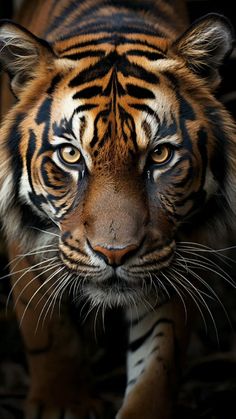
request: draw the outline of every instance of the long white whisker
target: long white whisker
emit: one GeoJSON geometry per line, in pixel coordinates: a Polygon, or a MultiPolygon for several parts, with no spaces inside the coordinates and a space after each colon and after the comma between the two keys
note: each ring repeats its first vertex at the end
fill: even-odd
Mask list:
{"type": "Polygon", "coordinates": [[[6,310],[7,310],[10,300],[15,288],[19,283],[22,278],[29,272],[34,272],[39,270],[42,269],[42,265],[48,263],[48,261],[50,261],[49,266],[52,266],[50,265],[58,259],[55,257],[39,263],[35,265],[23,269],[19,271],[13,272],[12,271],[10,275],[13,275],[19,273],[23,271],[23,273],[14,283],[9,293],[6,304],[6,310]],[[37,269],[36,267],[37,265],[37,269]]]}
{"type": "MultiPolygon", "coordinates": [[[[199,297],[200,301],[202,302],[208,313],[212,321],[215,330],[218,346],[219,344],[219,336],[218,331],[213,315],[201,293],[199,291],[187,278],[178,271],[173,268],[172,268],[179,277],[181,277],[184,282],[188,281],[187,282],[191,289],[195,291],[199,297]]],[[[187,292],[187,288],[185,288],[186,290],[187,292]]]]}
{"type": "Polygon", "coordinates": [[[167,275],[162,272],[162,274],[165,278],[170,284],[172,286],[179,296],[182,302],[184,308],[185,316],[185,323],[187,323],[187,319],[188,317],[186,304],[182,295],[179,289],[172,283],[167,276],[167,275]]]}
{"type": "Polygon", "coordinates": [[[62,298],[64,292],[67,286],[67,284],[69,280],[69,278],[66,278],[67,273],[60,277],[60,281],[56,289],[53,290],[53,294],[51,300],[50,302],[49,300],[49,304],[44,314],[44,317],[42,323],[42,327],[43,327],[50,309],[51,307],[51,311],[50,318],[52,318],[53,313],[56,302],[59,294],[61,293],[61,295],[60,297],[62,298]]]}
{"type": "Polygon", "coordinates": [[[31,228],[45,234],[52,235],[52,236],[60,238],[60,235],[52,232],[50,231],[40,229],[36,227],[32,226],[31,228]]]}
{"type": "Polygon", "coordinates": [[[54,262],[56,263],[50,266],[50,267],[45,270],[41,271],[38,275],[35,276],[28,282],[27,283],[20,292],[14,304],[14,310],[15,310],[18,303],[21,297],[29,286],[39,278],[39,277],[44,275],[49,271],[53,269],[59,265],[58,262],[54,262]]]}
{"type": "Polygon", "coordinates": [[[227,311],[224,305],[220,299],[218,295],[210,285],[201,277],[195,272],[193,270],[189,269],[188,272],[209,290],[215,298],[216,300],[220,305],[231,327],[233,328],[232,324],[227,311]]]}
{"type": "Polygon", "coordinates": [[[231,276],[221,269],[221,270],[225,275],[225,277],[222,273],[212,269],[211,267],[206,264],[202,262],[200,263],[198,262],[194,259],[188,259],[188,265],[193,266],[196,268],[201,268],[201,269],[209,271],[216,275],[220,277],[228,283],[233,287],[236,288],[236,284],[233,283],[232,280],[231,276]]]}
{"type": "MultiPolygon", "coordinates": [[[[46,281],[42,283],[38,289],[34,292],[27,304],[24,310],[22,317],[20,321],[20,327],[21,327],[26,313],[31,303],[40,290],[55,276],[56,276],[61,269],[63,269],[64,268],[60,268],[51,275],[50,276],[46,281]]],[[[37,305],[36,306],[37,308],[37,305]]]]}
{"type": "MultiPolygon", "coordinates": [[[[41,250],[45,249],[45,252],[49,250],[47,249],[56,245],[55,244],[54,242],[53,244],[41,246],[37,247],[31,251],[24,254],[19,254],[10,261],[6,266],[6,268],[12,267],[11,266],[17,259],[17,262],[15,266],[19,263],[18,259],[22,259],[23,258],[32,255],[35,251],[35,255],[37,251],[41,251],[41,250]]],[[[56,251],[58,251],[58,248],[55,248],[56,251]]],[[[14,269],[14,268],[15,267],[11,268],[14,269]]]]}

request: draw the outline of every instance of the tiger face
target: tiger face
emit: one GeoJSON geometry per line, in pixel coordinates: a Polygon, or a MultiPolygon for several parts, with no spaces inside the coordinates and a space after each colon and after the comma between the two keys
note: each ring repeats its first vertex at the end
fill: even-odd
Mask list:
{"type": "Polygon", "coordinates": [[[29,226],[34,229],[34,241],[37,229],[55,232],[51,239],[56,241],[58,259],[74,283],[95,303],[120,304],[154,297],[162,301],[167,297],[170,283],[162,284],[164,272],[175,261],[177,241],[188,229],[189,238],[199,226],[199,216],[204,229],[210,217],[214,218],[219,206],[217,196],[226,189],[231,166],[228,158],[234,130],[229,117],[211,92],[218,81],[217,67],[232,45],[231,27],[221,18],[214,15],[200,21],[175,42],[154,37],[145,45],[137,39],[135,49],[132,44],[110,44],[106,42],[81,57],[77,39],[71,40],[68,48],[65,41],[59,41],[51,47],[14,24],[4,23],[0,30],[0,41],[5,42],[1,59],[12,78],[12,88],[18,100],[6,119],[1,129],[3,163],[8,160],[2,180],[2,200],[7,188],[9,203],[2,205],[8,234],[12,234],[12,216],[17,219],[15,235],[20,233],[25,244],[29,239],[29,226]],[[216,34],[220,42],[215,47],[216,34]]]}

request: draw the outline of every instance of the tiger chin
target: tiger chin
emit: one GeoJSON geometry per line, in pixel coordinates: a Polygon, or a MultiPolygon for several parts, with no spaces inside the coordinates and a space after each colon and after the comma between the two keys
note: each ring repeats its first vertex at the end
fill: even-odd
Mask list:
{"type": "MultiPolygon", "coordinates": [[[[12,101],[6,85],[2,85],[3,109],[10,108],[2,117],[0,132],[0,213],[11,265],[12,294],[27,354],[31,379],[24,418],[73,419],[99,418],[136,419],[171,419],[174,411],[174,399],[189,337],[191,321],[191,306],[204,301],[204,292],[209,291],[208,275],[216,266],[206,261],[208,246],[214,245],[231,229],[235,219],[236,165],[235,153],[236,137],[235,123],[214,94],[220,82],[219,68],[232,49],[234,33],[226,17],[210,13],[189,26],[184,3],[178,0],[167,5],[157,0],[125,2],[108,1],[45,0],[25,3],[18,23],[4,20],[0,22],[0,68],[9,75],[10,89],[14,96],[12,101]],[[125,315],[125,326],[116,342],[126,337],[126,383],[121,399],[117,398],[110,387],[100,384],[107,372],[99,366],[101,356],[91,322],[104,323],[107,308],[111,311],[121,306],[125,315]],[[206,272],[204,278],[194,271],[199,261],[206,272]],[[80,308],[75,316],[73,309],[77,304],[80,308]]],[[[108,355],[103,347],[103,358],[117,363],[113,352],[108,355]]],[[[119,330],[111,325],[114,335],[119,330]]],[[[118,379],[114,374],[113,383],[118,379]]]]}

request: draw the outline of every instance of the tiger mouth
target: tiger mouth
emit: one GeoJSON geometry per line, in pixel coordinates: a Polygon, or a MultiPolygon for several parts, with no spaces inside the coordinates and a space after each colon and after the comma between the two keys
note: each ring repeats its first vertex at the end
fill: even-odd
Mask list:
{"type": "Polygon", "coordinates": [[[89,301],[91,301],[94,306],[119,307],[128,307],[143,304],[148,301],[148,305],[149,307],[163,304],[165,302],[169,299],[170,295],[166,295],[160,287],[146,287],[141,279],[134,284],[132,284],[126,280],[112,276],[100,283],[88,282],[83,284],[83,295],[87,297],[89,301]]]}
{"type": "MultiPolygon", "coordinates": [[[[166,292],[165,296],[163,296],[163,289],[158,280],[159,273],[163,271],[170,266],[175,254],[175,244],[173,241],[161,249],[158,254],[152,250],[143,256],[136,259],[131,259],[131,263],[118,266],[105,265],[99,267],[86,264],[86,273],[84,264],[80,270],[80,264],[74,260],[72,265],[68,258],[62,258],[63,263],[72,275],[71,279],[77,282],[79,291],[82,295],[87,296],[92,303],[97,305],[102,304],[107,304],[111,306],[134,304],[145,299],[149,302],[156,300],[161,302],[167,298],[166,296],[172,294],[171,290],[166,292]]],[[[169,284],[164,285],[165,290],[169,288],[169,284]]]]}
{"type": "MultiPolygon", "coordinates": [[[[87,296],[92,303],[96,305],[121,306],[126,306],[135,305],[147,300],[150,305],[162,304],[168,300],[173,293],[173,290],[169,283],[165,284],[165,292],[159,283],[156,276],[144,271],[142,275],[133,275],[121,276],[116,272],[106,278],[97,280],[94,277],[94,280],[87,278],[87,280],[83,282],[82,286],[83,294],[87,296]]],[[[171,263],[172,256],[170,260],[171,263]]]]}

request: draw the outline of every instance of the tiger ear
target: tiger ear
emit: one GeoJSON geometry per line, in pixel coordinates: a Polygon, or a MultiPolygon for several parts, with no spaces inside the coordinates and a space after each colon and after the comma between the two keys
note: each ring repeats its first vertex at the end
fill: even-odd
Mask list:
{"type": "Polygon", "coordinates": [[[35,76],[39,65],[42,63],[45,65],[49,64],[53,57],[53,52],[49,44],[45,41],[37,37],[20,25],[8,20],[0,20],[0,67],[9,74],[11,81],[11,87],[13,92],[17,97],[27,81],[35,76]]]}
{"type": "Polygon", "coordinates": [[[234,31],[232,26],[227,18],[221,15],[212,13],[204,16],[191,25],[189,29],[178,39],[174,43],[172,46],[176,52],[184,58],[192,71],[205,78],[207,78],[213,88],[217,86],[220,80],[219,74],[218,70],[224,59],[231,52],[233,47],[234,31]]]}

